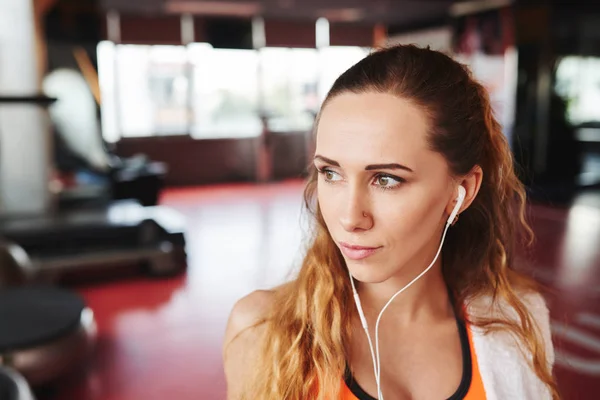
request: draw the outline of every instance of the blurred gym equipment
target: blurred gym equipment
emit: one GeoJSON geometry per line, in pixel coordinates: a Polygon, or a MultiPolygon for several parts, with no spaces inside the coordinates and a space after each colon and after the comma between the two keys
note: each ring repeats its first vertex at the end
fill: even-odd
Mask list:
{"type": "Polygon", "coordinates": [[[144,207],[131,199],[112,203],[107,208],[90,208],[52,214],[14,218],[0,218],[0,238],[4,238],[4,256],[0,242],[0,258],[10,259],[13,269],[3,269],[0,263],[0,277],[4,275],[10,278],[13,285],[24,282],[58,282],[62,276],[72,273],[81,276],[98,270],[136,264],[144,268],[147,273],[156,276],[176,274],[185,268],[186,262],[184,223],[178,213],[160,206],[144,207]]]}
{"type": "MultiPolygon", "coordinates": [[[[0,238],[11,243],[10,249],[22,256],[27,273],[20,278],[25,282],[57,282],[66,274],[85,275],[89,272],[101,270],[112,271],[113,267],[140,265],[153,275],[169,275],[182,271],[186,265],[184,221],[176,212],[157,205],[166,168],[162,163],[151,162],[142,156],[122,160],[108,152],[100,135],[94,99],[88,85],[79,72],[72,70],[58,70],[48,76],[44,84],[45,91],[57,97],[36,96],[32,97],[0,97],[0,115],[6,118],[19,108],[40,111],[38,115],[44,115],[47,106],[56,135],[49,141],[55,150],[47,167],[38,170],[58,172],[45,172],[46,181],[37,178],[35,169],[26,173],[36,184],[36,190],[46,193],[47,201],[26,209],[18,204],[36,193],[20,191],[22,170],[15,165],[22,162],[23,157],[13,157],[5,148],[0,159],[4,171],[0,170],[0,184],[5,186],[4,197],[0,195],[0,238]],[[74,177],[70,185],[66,176],[74,177]]],[[[41,118],[38,135],[43,138],[49,135],[49,118],[41,118]]],[[[19,123],[11,126],[11,136],[3,135],[5,139],[20,135],[19,123]]],[[[0,270],[0,276],[10,274],[0,270]]]]}
{"type": "MultiPolygon", "coordinates": [[[[84,203],[125,199],[135,199],[145,206],[157,205],[159,193],[163,187],[167,168],[164,163],[149,160],[142,155],[125,159],[110,153],[103,141],[98,120],[95,97],[90,90],[91,83],[87,82],[82,74],[74,69],[63,68],[50,72],[44,80],[44,93],[58,99],[48,110],[52,120],[54,135],[54,158],[57,171],[62,183],[59,189],[59,206],[68,207],[76,203],[84,203]]],[[[79,58],[83,57],[79,52],[75,52],[79,58]]]]}
{"type": "Polygon", "coordinates": [[[35,400],[35,399],[25,379],[16,371],[10,368],[0,365],[0,399],[5,400],[35,400]]]}
{"type": "Polygon", "coordinates": [[[0,332],[0,356],[4,365],[18,371],[32,387],[48,384],[72,372],[83,364],[90,355],[95,341],[96,333],[96,325],[92,311],[86,306],[82,298],[73,292],[57,288],[47,287],[24,286],[0,290],[0,318],[2,325],[0,332]]]}

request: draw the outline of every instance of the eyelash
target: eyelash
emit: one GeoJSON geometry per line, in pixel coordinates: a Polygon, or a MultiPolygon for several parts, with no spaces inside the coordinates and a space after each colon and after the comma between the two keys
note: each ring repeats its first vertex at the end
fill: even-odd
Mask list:
{"type": "MultiPolygon", "coordinates": [[[[378,173],[373,176],[373,180],[376,180],[380,178],[389,178],[398,182],[396,185],[389,187],[384,186],[376,185],[375,186],[382,190],[391,190],[396,189],[402,184],[406,182],[406,180],[400,177],[393,175],[385,173],[378,173]]],[[[323,168],[317,168],[318,173],[324,175],[328,172],[337,173],[329,168],[325,167],[323,168]]],[[[325,183],[332,184],[336,182],[325,179],[325,183]]]]}

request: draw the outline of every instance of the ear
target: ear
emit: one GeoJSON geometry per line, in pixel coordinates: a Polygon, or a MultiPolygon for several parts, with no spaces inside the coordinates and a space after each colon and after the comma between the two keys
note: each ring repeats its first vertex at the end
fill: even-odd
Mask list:
{"type": "MultiPolygon", "coordinates": [[[[468,208],[472,204],[480,189],[483,177],[483,172],[480,166],[476,165],[467,175],[458,180],[458,184],[462,185],[466,191],[465,199],[460,209],[459,214],[468,208]]],[[[452,211],[456,203],[457,191],[454,187],[451,199],[446,209],[448,216],[452,211]]]]}

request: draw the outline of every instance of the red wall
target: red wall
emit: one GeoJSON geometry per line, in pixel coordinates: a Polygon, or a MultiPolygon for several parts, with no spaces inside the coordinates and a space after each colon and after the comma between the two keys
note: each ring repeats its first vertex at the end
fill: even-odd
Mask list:
{"type": "MultiPolygon", "coordinates": [[[[247,181],[255,180],[256,174],[256,149],[260,138],[229,139],[205,139],[199,140],[186,136],[169,136],[163,137],[128,138],[120,140],[116,145],[115,150],[116,154],[126,157],[141,153],[146,155],[153,160],[165,162],[170,167],[165,183],[170,186],[195,185],[224,182],[247,181]]],[[[298,177],[302,175],[308,162],[306,155],[306,133],[286,133],[284,134],[271,134],[272,151],[273,179],[284,179],[298,177]]]]}

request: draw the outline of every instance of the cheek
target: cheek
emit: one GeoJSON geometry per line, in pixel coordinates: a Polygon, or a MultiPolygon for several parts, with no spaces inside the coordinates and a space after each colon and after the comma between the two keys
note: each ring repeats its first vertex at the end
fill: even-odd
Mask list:
{"type": "Polygon", "coordinates": [[[333,191],[328,188],[325,183],[319,181],[317,187],[317,198],[320,210],[323,217],[328,228],[331,228],[331,222],[336,218],[335,211],[340,207],[335,207],[335,204],[337,204],[333,191]]]}
{"type": "Polygon", "coordinates": [[[435,197],[413,194],[402,198],[385,198],[380,200],[375,208],[377,215],[377,220],[378,224],[394,242],[397,245],[412,247],[419,246],[419,243],[430,239],[435,232],[438,226],[443,207],[435,197]]]}

